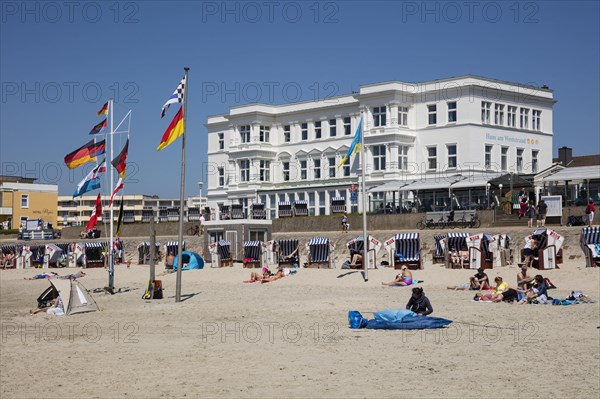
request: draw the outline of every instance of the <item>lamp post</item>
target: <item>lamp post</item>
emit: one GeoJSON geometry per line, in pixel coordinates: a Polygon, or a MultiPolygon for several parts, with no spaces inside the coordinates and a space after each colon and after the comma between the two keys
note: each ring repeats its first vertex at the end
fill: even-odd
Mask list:
{"type": "Polygon", "coordinates": [[[499,195],[500,193],[499,197],[500,205],[502,205],[502,194],[503,184],[499,184],[499,195]]]}
{"type": "Polygon", "coordinates": [[[490,190],[491,184],[488,182],[486,185],[486,205],[489,210],[490,206],[490,199],[489,201],[490,195],[490,190]]]}

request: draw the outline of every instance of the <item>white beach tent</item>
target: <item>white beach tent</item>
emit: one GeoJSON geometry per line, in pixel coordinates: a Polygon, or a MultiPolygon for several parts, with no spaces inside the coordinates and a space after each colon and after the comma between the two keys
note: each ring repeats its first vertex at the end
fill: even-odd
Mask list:
{"type": "Polygon", "coordinates": [[[64,309],[64,313],[68,315],[87,312],[91,312],[99,310],[97,304],[87,290],[76,279],[55,279],[51,280],[48,280],[51,286],[43,292],[38,299],[38,303],[40,306],[51,299],[58,297],[61,299],[64,309]]]}

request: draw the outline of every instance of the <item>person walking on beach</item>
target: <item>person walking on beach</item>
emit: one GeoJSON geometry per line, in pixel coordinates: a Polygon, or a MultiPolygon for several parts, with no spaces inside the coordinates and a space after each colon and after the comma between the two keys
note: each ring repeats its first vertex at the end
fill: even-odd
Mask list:
{"type": "Polygon", "coordinates": [[[591,227],[594,217],[595,208],[593,199],[589,199],[589,201],[585,212],[587,216],[588,227],[591,227]]]}

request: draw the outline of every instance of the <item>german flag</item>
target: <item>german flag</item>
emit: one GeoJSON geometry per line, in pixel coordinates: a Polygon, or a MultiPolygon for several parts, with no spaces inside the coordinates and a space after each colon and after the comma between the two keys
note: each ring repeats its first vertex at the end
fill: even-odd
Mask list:
{"type": "Polygon", "coordinates": [[[119,173],[120,177],[125,178],[126,165],[126,161],[128,153],[128,148],[129,140],[128,138],[124,147],[120,153],[111,161],[111,163],[119,173]]]}
{"type": "Polygon", "coordinates": [[[183,109],[181,106],[179,110],[163,135],[160,143],[156,150],[159,151],[171,144],[179,137],[184,133],[184,124],[183,109]]]}
{"type": "Polygon", "coordinates": [[[102,122],[94,126],[92,130],[91,130],[89,134],[97,134],[101,132],[107,125],[107,119],[104,119],[102,122]]]}
{"type": "Polygon", "coordinates": [[[103,114],[107,115],[108,113],[109,104],[107,101],[97,113],[98,116],[103,114]]]}
{"type": "Polygon", "coordinates": [[[101,155],[105,153],[105,140],[95,143],[93,139],[85,145],[70,153],[64,157],[64,161],[69,169],[73,169],[78,167],[88,162],[96,160],[96,156],[101,155]]]}

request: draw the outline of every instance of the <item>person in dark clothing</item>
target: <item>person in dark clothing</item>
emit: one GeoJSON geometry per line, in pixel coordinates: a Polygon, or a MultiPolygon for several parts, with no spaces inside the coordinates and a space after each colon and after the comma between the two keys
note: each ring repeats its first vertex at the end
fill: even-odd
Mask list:
{"type": "Polygon", "coordinates": [[[412,296],[407,304],[406,309],[410,310],[414,312],[419,316],[425,316],[431,314],[433,310],[432,306],[429,300],[424,294],[422,287],[416,287],[412,289],[412,296]]]}
{"type": "Polygon", "coordinates": [[[538,205],[538,212],[537,227],[545,226],[546,216],[548,206],[547,205],[543,199],[541,199],[538,205]]]}

